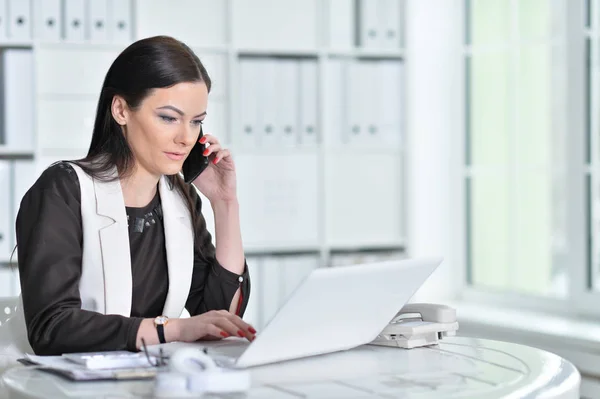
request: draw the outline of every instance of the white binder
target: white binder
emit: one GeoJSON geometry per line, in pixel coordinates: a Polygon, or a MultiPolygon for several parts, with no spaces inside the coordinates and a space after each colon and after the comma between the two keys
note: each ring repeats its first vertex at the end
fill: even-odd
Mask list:
{"type": "MultiPolygon", "coordinates": [[[[360,100],[361,100],[359,116],[363,121],[363,127],[360,135],[354,136],[354,143],[366,147],[381,147],[382,140],[380,115],[381,111],[382,102],[385,101],[381,96],[382,86],[386,86],[391,85],[391,82],[387,82],[383,80],[380,74],[380,60],[360,60],[359,70],[361,70],[362,80],[361,84],[363,95],[360,100]]],[[[353,81],[356,82],[356,76],[353,81]]]]}
{"type": "Polygon", "coordinates": [[[379,93],[375,94],[380,98],[379,111],[377,115],[380,126],[381,140],[384,145],[389,146],[398,147],[402,142],[402,136],[403,116],[406,112],[402,99],[404,90],[403,83],[403,64],[399,61],[386,60],[388,61],[380,61],[377,74],[379,93]]]}
{"type": "Polygon", "coordinates": [[[367,48],[377,48],[381,47],[382,41],[382,34],[379,16],[379,4],[381,0],[359,0],[359,37],[360,47],[367,48]]]}
{"type": "Polygon", "coordinates": [[[298,135],[299,125],[298,121],[299,85],[299,68],[298,61],[294,60],[286,59],[277,62],[276,69],[275,83],[277,90],[275,101],[279,110],[276,115],[277,120],[276,127],[276,135],[278,135],[280,144],[284,147],[293,148],[298,145],[298,135]]]}
{"type": "Polygon", "coordinates": [[[118,42],[130,42],[132,39],[132,9],[131,0],[109,0],[108,7],[108,12],[109,30],[108,34],[111,41],[118,42]]]}
{"type": "Polygon", "coordinates": [[[355,13],[354,0],[329,0],[329,13],[328,17],[329,21],[329,47],[335,49],[349,49],[354,46],[355,36],[355,13]]]}
{"type": "Polygon", "coordinates": [[[364,108],[368,105],[364,95],[369,91],[368,86],[372,84],[365,72],[364,61],[357,60],[353,60],[348,62],[345,78],[346,92],[344,94],[346,106],[345,111],[346,128],[344,136],[342,137],[344,144],[348,144],[365,143],[364,137],[367,135],[367,120],[373,116],[367,115],[364,108]]]}
{"type": "Polygon", "coordinates": [[[348,88],[346,84],[346,62],[340,59],[332,59],[326,62],[325,97],[325,106],[326,110],[324,122],[324,130],[321,139],[327,146],[336,146],[345,142],[348,131],[348,124],[345,118],[346,101],[348,100],[345,92],[348,88]]]}
{"type": "Polygon", "coordinates": [[[27,41],[32,39],[32,16],[30,0],[8,0],[8,15],[9,17],[8,36],[10,40],[20,41],[21,40],[27,41]]]}
{"type": "Polygon", "coordinates": [[[8,0],[0,0],[0,40],[6,40],[8,37],[9,13],[8,15],[8,0]]]}
{"type": "Polygon", "coordinates": [[[261,148],[277,148],[281,142],[277,131],[278,115],[278,103],[280,100],[280,96],[284,94],[278,86],[277,75],[280,61],[271,58],[258,61],[260,70],[260,89],[256,92],[256,99],[259,105],[259,118],[260,144],[261,148]]]}
{"type": "Polygon", "coordinates": [[[90,41],[95,43],[108,42],[108,0],[92,0],[88,2],[88,14],[87,23],[90,41]]]}
{"type": "Polygon", "coordinates": [[[380,7],[379,11],[382,30],[382,41],[381,46],[387,48],[395,48],[399,49],[401,47],[402,35],[402,0],[380,0],[380,7]]]}
{"type": "Polygon", "coordinates": [[[238,137],[233,140],[239,142],[242,147],[246,149],[257,148],[259,141],[259,136],[261,133],[259,126],[259,94],[262,90],[261,71],[262,66],[261,61],[254,59],[242,59],[239,63],[239,79],[240,95],[239,99],[240,119],[240,129],[238,137]]]}
{"type": "Polygon", "coordinates": [[[34,37],[38,40],[44,42],[57,42],[61,40],[63,25],[61,6],[61,0],[34,0],[34,9],[34,37]]]}
{"type": "Polygon", "coordinates": [[[300,103],[299,107],[300,119],[300,144],[303,146],[313,146],[317,144],[319,140],[319,133],[317,115],[319,105],[318,86],[318,68],[316,60],[302,60],[300,63],[300,103]]]}
{"type": "Polygon", "coordinates": [[[85,32],[86,28],[86,21],[85,0],[64,0],[65,14],[65,41],[83,42],[86,38],[85,32]]]}
{"type": "Polygon", "coordinates": [[[5,49],[2,59],[4,74],[3,78],[4,94],[4,123],[3,127],[5,140],[9,148],[23,150],[34,150],[34,93],[33,78],[34,74],[33,55],[32,50],[26,49],[5,49]]]}
{"type": "Polygon", "coordinates": [[[9,260],[11,249],[12,238],[11,229],[12,223],[11,206],[10,202],[11,196],[7,193],[11,193],[11,163],[8,161],[0,160],[0,193],[4,193],[0,197],[0,262],[9,260]]]}

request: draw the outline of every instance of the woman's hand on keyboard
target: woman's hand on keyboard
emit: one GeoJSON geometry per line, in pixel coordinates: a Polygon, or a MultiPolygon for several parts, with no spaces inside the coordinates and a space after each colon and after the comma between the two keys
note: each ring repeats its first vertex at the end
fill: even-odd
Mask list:
{"type": "Polygon", "coordinates": [[[176,340],[184,342],[191,342],[199,340],[212,340],[226,338],[232,336],[236,336],[248,339],[250,341],[254,340],[256,332],[254,328],[239,317],[225,310],[214,310],[193,317],[187,318],[176,319],[175,327],[177,336],[176,340]]]}

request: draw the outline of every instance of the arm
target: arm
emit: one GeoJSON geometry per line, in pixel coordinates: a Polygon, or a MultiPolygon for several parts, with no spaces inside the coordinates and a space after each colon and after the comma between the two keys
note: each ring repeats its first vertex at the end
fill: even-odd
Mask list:
{"type": "Polygon", "coordinates": [[[216,249],[212,242],[212,237],[206,227],[206,222],[201,211],[202,205],[201,200],[195,189],[191,186],[190,193],[196,204],[197,223],[195,228],[196,240],[194,262],[194,268],[190,293],[186,306],[191,315],[200,314],[212,310],[227,309],[232,313],[242,316],[246,308],[250,292],[250,282],[247,267],[241,247],[241,243],[237,203],[232,209],[227,206],[218,206],[214,207],[216,224],[216,249]]]}
{"type": "Polygon", "coordinates": [[[82,310],[79,292],[79,281],[81,274],[82,246],[82,235],[79,186],[76,175],[70,167],[59,165],[48,168],[22,200],[16,224],[18,248],[19,270],[25,318],[29,342],[37,355],[56,355],[67,352],[113,350],[136,350],[136,332],[142,319],[111,315],[105,315],[95,312],[82,310]]]}
{"type": "MultiPolygon", "coordinates": [[[[239,205],[237,201],[229,202],[224,201],[211,204],[214,212],[215,222],[216,260],[227,270],[236,274],[242,274],[246,268],[241,236],[241,231],[239,215],[239,205]]],[[[242,290],[238,289],[234,296],[229,309],[233,313],[238,313],[238,307],[242,290]]]]}

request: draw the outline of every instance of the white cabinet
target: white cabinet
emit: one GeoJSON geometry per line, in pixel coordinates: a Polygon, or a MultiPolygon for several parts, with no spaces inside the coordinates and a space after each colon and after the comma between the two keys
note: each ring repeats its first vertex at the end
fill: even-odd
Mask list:
{"type": "MultiPolygon", "coordinates": [[[[89,149],[100,90],[112,62],[132,41],[158,35],[170,35],[190,46],[207,69],[212,84],[203,131],[217,136],[232,153],[236,168],[242,238],[252,279],[252,292],[246,318],[257,327],[264,325],[308,273],[316,267],[381,259],[383,249],[401,251],[405,241],[403,183],[405,105],[403,99],[405,77],[402,33],[404,0],[30,0],[0,0],[0,38],[27,37],[27,20],[12,28],[11,14],[33,12],[33,37],[29,66],[17,64],[3,70],[10,77],[5,85],[4,122],[18,126],[4,129],[10,132],[28,132],[28,124],[33,124],[32,134],[0,133],[0,204],[17,202],[39,174],[55,161],[84,157],[89,149]],[[21,163],[14,169],[27,178],[13,184],[3,154],[13,150],[26,151],[25,158],[34,158],[34,164],[21,163]],[[27,137],[28,145],[5,145],[27,137]],[[33,79],[24,77],[33,64],[33,79]],[[31,86],[34,95],[24,100],[31,86]]],[[[15,215],[8,204],[0,207],[0,262],[7,257],[13,240],[10,224],[15,215]]],[[[203,197],[203,214],[216,245],[214,214],[209,201],[203,197]]],[[[24,50],[2,51],[8,56],[24,50]]],[[[0,296],[4,290],[0,277],[0,296]]]]}
{"type": "Polygon", "coordinates": [[[214,54],[200,48],[195,48],[194,51],[207,71],[212,83],[210,95],[213,98],[224,99],[228,94],[228,65],[226,56],[222,54],[214,54]]]}
{"type": "Polygon", "coordinates": [[[232,0],[233,6],[233,17],[232,22],[234,42],[236,46],[242,49],[247,48],[285,49],[316,49],[318,45],[318,20],[323,4],[318,0],[232,0]]]}
{"type": "Polygon", "coordinates": [[[11,224],[12,215],[10,202],[12,198],[11,194],[11,163],[8,161],[0,160],[0,193],[2,193],[0,196],[0,262],[9,260],[11,250],[12,222],[11,224]]]}
{"type": "Polygon", "coordinates": [[[327,192],[326,215],[326,231],[328,244],[334,247],[389,246],[398,245],[403,240],[402,221],[403,200],[402,195],[402,170],[400,157],[394,152],[365,153],[355,150],[329,154],[325,167],[327,192]]]}
{"type": "Polygon", "coordinates": [[[227,2],[223,0],[175,0],[171,1],[159,0],[136,0],[136,38],[142,38],[159,35],[167,35],[172,36],[190,46],[217,46],[226,44],[226,32],[227,22],[226,18],[227,8],[227,2]]]}
{"type": "Polygon", "coordinates": [[[81,150],[86,152],[89,147],[93,131],[97,102],[95,99],[86,99],[76,100],[57,97],[44,98],[39,101],[40,106],[38,112],[39,136],[38,140],[42,150],[81,150]]]}
{"type": "Polygon", "coordinates": [[[43,96],[48,94],[69,95],[87,95],[97,99],[101,90],[102,84],[110,66],[119,53],[118,46],[113,50],[97,49],[86,46],[75,46],[63,45],[41,46],[36,49],[37,94],[43,96]]]}
{"type": "Polygon", "coordinates": [[[245,244],[251,247],[266,248],[274,248],[317,247],[319,239],[319,209],[318,186],[319,161],[316,153],[269,155],[254,156],[242,153],[236,155],[236,160],[238,179],[238,189],[243,239],[245,244]]]}

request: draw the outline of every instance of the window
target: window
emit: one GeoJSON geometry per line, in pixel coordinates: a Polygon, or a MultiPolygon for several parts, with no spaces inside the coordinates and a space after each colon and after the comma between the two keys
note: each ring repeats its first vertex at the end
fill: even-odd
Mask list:
{"type": "MultiPolygon", "coordinates": [[[[465,2],[466,21],[465,50],[466,95],[465,174],[467,227],[466,248],[467,284],[474,290],[502,294],[513,293],[525,296],[563,299],[568,297],[571,289],[570,252],[567,242],[569,215],[572,206],[568,192],[570,154],[567,140],[580,132],[568,130],[568,44],[571,39],[567,35],[567,3],[571,8],[572,0],[473,0],[465,2]]],[[[597,224],[600,232],[600,204],[597,224]]]]}

